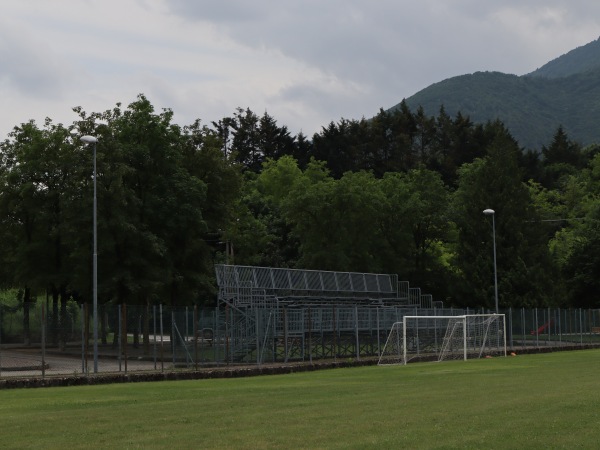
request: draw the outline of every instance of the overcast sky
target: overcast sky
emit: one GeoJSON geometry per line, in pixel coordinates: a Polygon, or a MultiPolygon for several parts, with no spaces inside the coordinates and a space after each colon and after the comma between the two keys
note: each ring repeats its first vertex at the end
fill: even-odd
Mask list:
{"type": "Polygon", "coordinates": [[[331,120],[368,118],[437,81],[477,71],[494,71],[522,75],[575,48],[600,37],[600,2],[588,0],[214,0],[0,0],[0,140],[16,125],[33,119],[41,125],[45,117],[69,125],[77,118],[71,108],[81,106],[86,112],[103,111],[120,102],[127,105],[143,92],[159,112],[163,108],[173,109],[176,122],[184,126],[199,118],[205,125],[231,115],[237,107],[249,108],[260,116],[266,111],[294,134],[302,131],[310,137],[331,120]]]}

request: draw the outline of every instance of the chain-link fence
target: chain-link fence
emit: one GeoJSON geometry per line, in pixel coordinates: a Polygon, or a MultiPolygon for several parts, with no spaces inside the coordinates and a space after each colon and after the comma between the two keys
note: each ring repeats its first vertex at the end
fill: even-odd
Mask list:
{"type": "MultiPolygon", "coordinates": [[[[182,371],[237,364],[263,364],[343,358],[359,359],[379,356],[394,322],[401,321],[404,315],[456,315],[489,312],[480,310],[405,308],[358,306],[318,306],[307,308],[204,308],[198,307],[170,308],[163,305],[134,306],[130,305],[99,305],[97,317],[97,340],[94,346],[94,321],[92,307],[71,302],[60,304],[40,302],[0,309],[0,377],[88,376],[97,373],[120,373],[150,371],[182,371]]],[[[506,314],[507,346],[512,351],[541,348],[600,345],[600,310],[578,309],[511,309],[500,312],[506,314]]]]}
{"type": "Polygon", "coordinates": [[[19,308],[3,308],[0,312],[0,377],[17,377],[64,375],[89,375],[97,372],[160,371],[178,369],[197,369],[224,359],[222,345],[217,345],[214,338],[215,324],[220,323],[217,309],[203,309],[195,307],[174,309],[159,305],[146,307],[125,305],[99,306],[97,317],[97,342],[94,346],[94,320],[92,308],[87,305],[68,304],[53,308],[44,303],[26,304],[19,308]]]}

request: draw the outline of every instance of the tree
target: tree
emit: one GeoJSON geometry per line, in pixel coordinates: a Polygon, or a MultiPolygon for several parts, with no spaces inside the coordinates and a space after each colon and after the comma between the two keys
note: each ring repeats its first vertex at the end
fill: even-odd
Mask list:
{"type": "MultiPolygon", "coordinates": [[[[235,206],[235,219],[223,235],[224,242],[231,248],[235,248],[235,264],[283,267],[294,267],[298,262],[299,243],[290,223],[285,216],[286,203],[291,192],[300,184],[309,181],[316,182],[328,176],[322,164],[311,161],[303,173],[296,160],[287,154],[278,159],[267,159],[260,174],[248,171],[244,172],[243,184],[240,197],[235,206]]],[[[221,260],[231,262],[231,256],[219,255],[221,260]]]]}
{"type": "Polygon", "coordinates": [[[232,117],[227,117],[217,122],[213,122],[217,135],[222,139],[223,147],[223,152],[227,155],[231,154],[234,159],[247,169],[257,173],[260,172],[263,163],[268,158],[276,159],[284,155],[293,155],[297,150],[295,140],[290,134],[286,126],[278,126],[276,120],[266,112],[260,118],[249,109],[238,108],[232,117]]]}
{"type": "Polygon", "coordinates": [[[422,107],[419,107],[415,115],[415,120],[416,128],[415,139],[413,145],[413,151],[416,161],[424,167],[430,167],[432,162],[434,161],[434,147],[436,136],[436,123],[434,117],[427,117],[422,107]]]}
{"type": "Polygon", "coordinates": [[[298,162],[299,167],[303,170],[306,168],[310,160],[312,152],[312,143],[307,136],[306,137],[301,131],[296,137],[296,142],[293,151],[292,155],[298,162]]]}
{"type": "Polygon", "coordinates": [[[555,134],[549,147],[542,146],[543,164],[543,177],[542,182],[544,186],[551,188],[556,188],[560,187],[561,180],[566,176],[572,174],[584,167],[585,163],[585,159],[580,146],[574,142],[570,141],[562,126],[559,126],[555,134]]]}
{"type": "Polygon", "coordinates": [[[378,177],[389,171],[403,171],[413,169],[418,163],[414,150],[417,127],[415,119],[404,102],[399,108],[391,112],[381,110],[372,120],[352,120],[342,119],[337,123],[332,122],[313,136],[313,145],[311,154],[316,160],[325,161],[333,177],[339,180],[345,172],[362,170],[371,171],[378,177]]]}
{"type": "Polygon", "coordinates": [[[462,305],[491,307],[494,303],[493,287],[492,234],[491,224],[481,212],[489,207],[495,210],[497,261],[500,307],[518,307],[548,306],[556,303],[551,281],[554,273],[544,236],[532,224],[540,220],[534,208],[527,188],[522,181],[522,175],[518,165],[518,146],[510,136],[500,132],[488,148],[486,157],[464,165],[459,172],[459,186],[454,197],[454,219],[459,231],[454,264],[461,281],[456,292],[462,305]]]}
{"type": "Polygon", "coordinates": [[[418,169],[408,173],[408,181],[411,193],[411,198],[409,216],[411,220],[411,228],[414,245],[414,268],[410,275],[410,280],[418,285],[426,286],[431,293],[440,296],[445,294],[444,281],[447,281],[447,271],[442,259],[446,251],[444,243],[448,240],[451,230],[448,225],[449,213],[448,207],[450,198],[450,191],[444,184],[439,174],[425,169],[418,169]]]}
{"type": "Polygon", "coordinates": [[[259,127],[258,131],[259,137],[259,145],[261,149],[262,157],[262,163],[268,159],[277,159],[285,155],[293,155],[295,148],[294,138],[290,134],[286,126],[278,127],[276,120],[265,112],[259,121],[259,127]]]}
{"type": "Polygon", "coordinates": [[[598,273],[600,273],[600,231],[600,208],[596,206],[595,210],[590,212],[582,226],[575,228],[571,234],[567,256],[562,267],[566,280],[567,294],[570,300],[569,305],[575,307],[596,308],[600,307],[600,303],[598,273]]]}
{"type": "Polygon", "coordinates": [[[68,212],[73,197],[77,195],[80,184],[74,174],[78,172],[82,159],[76,152],[68,132],[62,125],[55,125],[48,118],[40,130],[33,121],[14,128],[7,138],[1,145],[3,182],[1,188],[0,213],[2,217],[2,232],[10,245],[5,261],[9,261],[13,272],[5,278],[6,285],[21,287],[21,299],[24,310],[24,324],[27,340],[29,327],[29,306],[38,292],[48,291],[53,298],[52,320],[54,325],[50,330],[53,340],[63,343],[65,337],[57,335],[59,315],[58,306],[60,301],[60,322],[67,323],[67,302],[71,295],[68,289],[72,267],[69,262],[72,245],[68,235],[68,212]]]}
{"type": "Polygon", "coordinates": [[[177,241],[172,244],[178,255],[177,265],[179,276],[186,288],[177,290],[177,294],[190,298],[211,298],[215,293],[213,274],[214,270],[212,256],[215,252],[218,243],[214,242],[214,236],[224,237],[238,224],[238,214],[236,207],[242,186],[241,167],[231,155],[225,155],[220,151],[221,141],[216,133],[196,121],[192,126],[184,127],[181,146],[182,152],[181,166],[185,171],[185,176],[195,183],[202,183],[207,187],[201,204],[188,206],[201,215],[206,227],[189,228],[190,224],[182,224],[186,233],[176,229],[172,237],[177,241]]]}
{"type": "Polygon", "coordinates": [[[31,122],[16,128],[1,145],[0,186],[0,232],[7,246],[0,265],[5,270],[2,281],[5,285],[22,287],[24,303],[34,299],[37,292],[47,290],[53,298],[53,316],[57,317],[56,307],[59,301],[64,314],[67,299],[88,300],[91,291],[92,195],[92,150],[71,136],[70,129],[96,136],[98,237],[98,299],[101,304],[110,302],[147,305],[151,302],[167,299],[173,305],[200,301],[215,294],[213,260],[216,245],[210,237],[227,232],[235,218],[233,207],[238,198],[241,181],[239,166],[230,155],[220,152],[223,144],[218,133],[200,125],[199,121],[182,129],[171,122],[173,114],[169,109],[157,114],[148,99],[141,95],[124,110],[119,103],[113,110],[90,114],[76,107],[79,118],[69,129],[47,120],[42,129],[31,122]]]}
{"type": "Polygon", "coordinates": [[[600,268],[600,155],[596,154],[586,169],[577,174],[569,176],[564,185],[564,206],[567,211],[563,213],[569,224],[558,231],[551,243],[554,257],[559,265],[566,284],[566,296],[571,306],[596,308],[600,306],[600,297],[598,293],[600,286],[598,275],[600,268]]]}
{"type": "Polygon", "coordinates": [[[316,160],[326,162],[332,176],[339,179],[345,172],[358,169],[355,163],[357,160],[356,147],[352,145],[352,137],[350,134],[351,129],[355,127],[351,121],[342,118],[339,123],[330,122],[326,127],[322,127],[322,132],[313,134],[313,152],[311,156],[316,160]]]}
{"type": "Polygon", "coordinates": [[[384,199],[374,176],[368,172],[346,173],[339,181],[329,177],[317,178],[308,168],[302,181],[294,186],[287,199],[285,206],[285,216],[300,244],[300,258],[298,263],[300,267],[348,271],[380,271],[382,268],[378,259],[378,254],[382,243],[379,231],[379,217],[384,199]]]}

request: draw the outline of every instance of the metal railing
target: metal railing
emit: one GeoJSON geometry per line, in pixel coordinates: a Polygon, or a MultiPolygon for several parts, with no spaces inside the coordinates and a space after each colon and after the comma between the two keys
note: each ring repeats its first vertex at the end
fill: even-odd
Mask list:
{"type": "MultiPolygon", "coordinates": [[[[380,307],[364,305],[253,308],[249,310],[228,307],[214,308],[187,307],[174,309],[163,306],[99,305],[99,373],[120,373],[149,371],[198,370],[227,365],[281,363],[322,359],[359,359],[379,356],[392,325],[406,315],[458,315],[490,312],[482,310],[405,307],[380,307]]],[[[10,309],[2,308],[0,318],[0,378],[15,377],[93,376],[91,307],[71,303],[56,307],[40,302],[10,309]]],[[[511,351],[595,346],[600,344],[600,309],[512,309],[500,311],[506,315],[507,345],[511,351]]]]}

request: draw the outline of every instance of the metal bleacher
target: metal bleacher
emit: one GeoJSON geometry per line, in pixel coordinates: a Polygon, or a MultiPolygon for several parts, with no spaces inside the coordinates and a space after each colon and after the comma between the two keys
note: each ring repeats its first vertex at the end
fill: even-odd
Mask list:
{"type": "Polygon", "coordinates": [[[305,357],[307,350],[310,358],[334,358],[338,355],[353,355],[362,352],[376,352],[392,325],[405,314],[415,315],[420,308],[435,306],[431,296],[421,294],[420,288],[412,288],[407,281],[398,281],[397,275],[262,267],[218,264],[215,268],[219,294],[219,306],[224,306],[222,320],[216,326],[216,333],[225,349],[228,362],[248,361],[285,360],[305,357]],[[358,343],[359,337],[364,344],[358,343]]]}
{"type": "Polygon", "coordinates": [[[215,265],[220,299],[234,307],[276,307],[284,305],[293,306],[327,304],[362,304],[366,305],[411,304],[414,295],[406,282],[399,283],[396,274],[382,274],[328,271],[229,265],[215,265]]]}

